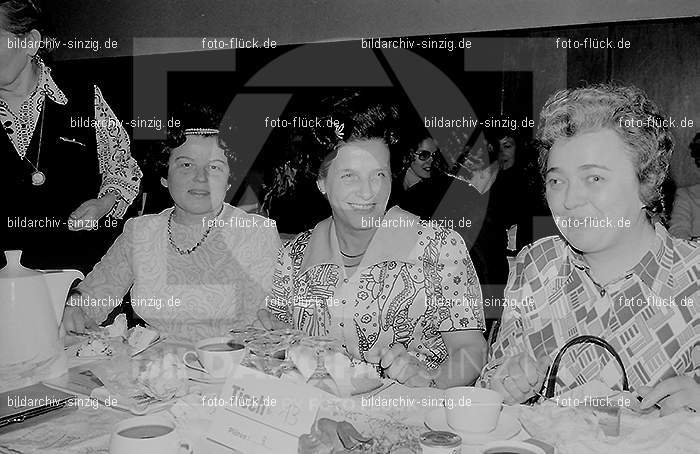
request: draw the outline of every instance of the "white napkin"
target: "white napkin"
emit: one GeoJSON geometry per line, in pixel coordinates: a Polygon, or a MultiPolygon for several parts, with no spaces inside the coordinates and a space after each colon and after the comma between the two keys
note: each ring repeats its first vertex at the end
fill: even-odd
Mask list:
{"type": "Polygon", "coordinates": [[[317,359],[315,349],[308,347],[297,345],[289,348],[288,355],[298,370],[302,375],[307,382],[317,367],[317,359]]]}
{"type": "Polygon", "coordinates": [[[700,453],[700,416],[688,413],[677,413],[660,419],[657,412],[641,416],[627,410],[622,409],[620,437],[606,437],[599,427],[597,419],[592,412],[571,407],[560,407],[551,402],[533,407],[521,407],[520,421],[525,429],[532,437],[556,445],[560,454],[618,453],[625,454],[658,453],[700,453]]]}

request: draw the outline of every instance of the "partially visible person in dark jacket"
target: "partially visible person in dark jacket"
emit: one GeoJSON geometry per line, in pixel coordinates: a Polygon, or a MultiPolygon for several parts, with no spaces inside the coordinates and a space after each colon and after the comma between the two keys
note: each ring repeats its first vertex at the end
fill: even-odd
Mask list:
{"type": "Polygon", "coordinates": [[[478,274],[484,298],[484,307],[487,319],[496,319],[501,315],[503,291],[509,274],[508,256],[532,241],[534,207],[531,194],[535,192],[528,185],[523,157],[518,152],[518,137],[510,131],[484,131],[486,140],[466,151],[466,160],[456,177],[445,191],[440,205],[433,219],[447,219],[464,238],[478,274]],[[508,230],[517,224],[517,230],[515,251],[508,251],[508,230]]]}
{"type": "Polygon", "coordinates": [[[90,74],[53,74],[40,55],[47,51],[46,26],[38,3],[27,0],[2,0],[0,4],[0,77],[0,167],[4,172],[0,190],[6,196],[0,212],[0,249],[23,249],[23,263],[29,267],[52,268],[79,268],[86,273],[107,248],[116,231],[100,221],[108,215],[120,219],[138,194],[142,173],[130,152],[130,140],[120,121],[107,103],[100,89],[90,78],[90,74]]]}
{"type": "MultiPolygon", "coordinates": [[[[677,188],[670,221],[669,233],[676,237],[684,239],[700,239],[700,184],[697,184],[689,186],[677,188]]],[[[699,169],[700,167],[700,133],[697,133],[689,146],[691,151],[690,155],[699,169]]]]}

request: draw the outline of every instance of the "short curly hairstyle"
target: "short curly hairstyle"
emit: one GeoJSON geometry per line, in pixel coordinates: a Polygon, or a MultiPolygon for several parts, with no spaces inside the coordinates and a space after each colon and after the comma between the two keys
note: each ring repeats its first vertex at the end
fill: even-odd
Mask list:
{"type": "Polygon", "coordinates": [[[538,162],[541,175],[545,176],[549,152],[556,141],[569,138],[583,132],[606,128],[615,131],[626,145],[640,184],[640,198],[648,210],[657,211],[662,202],[661,187],[666,178],[674,145],[672,136],[668,127],[663,123],[665,119],[657,105],[639,88],[631,86],[620,86],[608,84],[600,84],[582,88],[563,90],[556,93],[548,99],[541,111],[536,142],[539,152],[538,162]]]}
{"type": "MultiPolygon", "coordinates": [[[[191,128],[222,129],[221,123],[222,115],[213,108],[206,105],[197,105],[188,103],[184,103],[175,110],[172,116],[173,120],[177,121],[176,126],[168,127],[166,139],[158,142],[156,151],[157,155],[155,161],[156,171],[159,176],[167,177],[169,160],[170,156],[172,150],[182,145],[186,140],[185,130],[191,128]]],[[[224,153],[230,165],[236,160],[236,156],[229,148],[221,136],[226,131],[222,131],[217,136],[218,144],[224,151],[224,153]]],[[[204,134],[211,136],[216,134],[204,134]]]]}

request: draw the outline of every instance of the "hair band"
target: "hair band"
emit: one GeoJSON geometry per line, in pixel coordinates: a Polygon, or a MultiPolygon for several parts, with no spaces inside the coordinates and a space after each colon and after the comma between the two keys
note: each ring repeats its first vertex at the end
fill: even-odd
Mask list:
{"type": "Polygon", "coordinates": [[[219,130],[218,129],[208,128],[188,128],[184,130],[184,134],[187,135],[212,135],[219,134],[219,130]]]}

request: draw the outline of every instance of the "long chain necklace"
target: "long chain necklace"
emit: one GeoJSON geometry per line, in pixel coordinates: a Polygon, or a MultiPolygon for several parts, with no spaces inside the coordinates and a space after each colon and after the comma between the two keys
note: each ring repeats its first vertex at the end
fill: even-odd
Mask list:
{"type": "Polygon", "coordinates": [[[46,104],[45,102],[40,115],[41,116],[40,123],[40,132],[38,150],[36,164],[34,164],[27,158],[26,153],[23,157],[35,170],[31,175],[31,181],[34,186],[40,186],[44,184],[46,180],[46,176],[43,172],[39,170],[40,155],[42,150],[44,120],[45,116],[46,104]]]}
{"type": "MultiPolygon", "coordinates": [[[[175,209],[169,215],[167,228],[168,232],[168,238],[171,245],[180,255],[188,255],[195,251],[206,239],[210,233],[215,223],[211,223],[205,232],[202,238],[192,247],[188,249],[184,250],[179,247],[173,240],[171,225],[175,209]]],[[[222,212],[224,207],[222,203],[222,206],[216,216],[217,218],[222,212]]]]}

